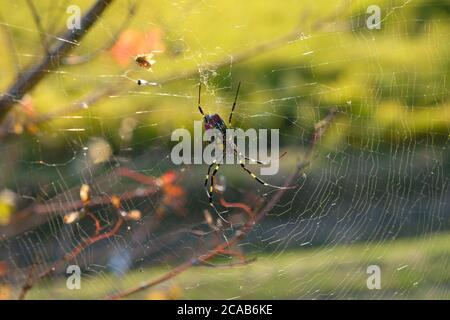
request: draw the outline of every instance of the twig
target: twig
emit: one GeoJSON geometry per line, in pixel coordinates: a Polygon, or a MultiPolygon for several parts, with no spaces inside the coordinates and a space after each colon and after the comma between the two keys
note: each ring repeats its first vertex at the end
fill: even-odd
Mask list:
{"type": "Polygon", "coordinates": [[[253,218],[254,218],[254,214],[250,207],[247,205],[243,203],[233,203],[227,202],[222,196],[219,201],[220,201],[221,205],[226,208],[238,208],[243,210],[246,212],[250,219],[253,218]]]}
{"type": "Polygon", "coordinates": [[[151,186],[155,186],[158,182],[157,181],[158,179],[151,176],[149,176],[145,175],[126,167],[120,167],[113,172],[119,176],[126,177],[127,177],[139,183],[151,186]]]}
{"type": "Polygon", "coordinates": [[[11,33],[11,31],[7,28],[5,23],[3,23],[4,20],[3,16],[0,11],[0,20],[2,23],[0,23],[1,27],[5,34],[6,43],[10,48],[11,60],[12,58],[13,64],[16,70],[16,73],[19,74],[20,70],[20,63],[18,57],[17,52],[11,33]]]}
{"type": "Polygon", "coordinates": [[[41,19],[35,6],[32,0],[26,0],[26,1],[31,13],[39,35],[41,43],[42,46],[44,51],[47,55],[50,54],[48,50],[47,42],[45,36],[45,32],[43,27],[41,23],[41,19]]]}
{"type": "Polygon", "coordinates": [[[31,288],[39,281],[43,279],[52,275],[61,265],[70,261],[76,258],[84,249],[93,244],[101,240],[109,238],[116,234],[119,230],[124,221],[122,217],[119,216],[113,228],[108,232],[90,237],[76,247],[69,253],[65,255],[45,271],[37,276],[36,278],[29,277],[22,288],[18,298],[19,300],[23,300],[31,288]]]}
{"type": "Polygon", "coordinates": [[[202,266],[210,267],[215,268],[232,268],[238,266],[242,266],[250,264],[256,261],[258,257],[254,257],[250,259],[246,259],[242,261],[233,262],[221,264],[216,264],[208,262],[203,262],[202,266]]]}
{"type": "Polygon", "coordinates": [[[63,59],[62,62],[63,64],[72,66],[87,63],[100,54],[100,53],[110,49],[115,43],[120,33],[128,27],[132,19],[135,15],[137,11],[137,2],[132,3],[134,4],[129,4],[129,7],[125,19],[111,38],[111,40],[100,48],[93,51],[87,54],[79,56],[69,56],[63,59]]]}
{"type": "MultiPolygon", "coordinates": [[[[2,239],[5,239],[35,227],[48,220],[49,216],[58,214],[63,212],[67,212],[81,209],[85,206],[81,200],[68,201],[63,202],[54,198],[44,203],[35,203],[16,212],[13,216],[7,228],[0,228],[2,239]],[[32,215],[33,219],[29,219],[32,215]]],[[[147,197],[157,193],[160,189],[156,184],[157,178],[144,175],[127,168],[118,168],[109,173],[107,176],[112,175],[124,176],[148,186],[147,188],[140,188],[122,193],[120,197],[123,201],[147,197]]],[[[98,196],[91,200],[87,207],[92,208],[105,205],[110,203],[110,198],[107,196],[98,196]]],[[[97,181],[99,181],[103,178],[98,178],[97,181]]]]}
{"type": "Polygon", "coordinates": [[[106,97],[113,95],[118,93],[118,87],[110,86],[109,87],[97,89],[87,95],[81,99],[66,106],[56,111],[46,113],[38,116],[34,119],[29,122],[31,124],[41,124],[56,118],[71,114],[76,112],[87,108],[91,105],[98,102],[106,97]]]}
{"type": "Polygon", "coordinates": [[[74,259],[86,248],[95,243],[104,239],[107,239],[113,236],[118,232],[124,221],[124,217],[121,210],[121,198],[113,196],[110,200],[117,211],[117,221],[110,231],[100,234],[99,233],[101,229],[99,220],[89,211],[88,206],[91,202],[90,195],[88,194],[82,197],[83,208],[87,213],[87,215],[94,219],[96,226],[94,235],[89,237],[73,249],[70,253],[66,254],[50,266],[47,270],[40,274],[35,278],[32,277],[32,270],[30,270],[30,274],[25,282],[19,295],[20,300],[24,299],[28,291],[39,281],[53,274],[63,264],[74,259]]]}
{"type": "Polygon", "coordinates": [[[0,123],[9,111],[24,95],[26,93],[35,87],[49,70],[56,68],[60,63],[64,55],[68,53],[74,46],[79,45],[79,42],[87,32],[90,29],[105,10],[114,0],[98,0],[81,19],[82,29],[68,30],[65,34],[61,36],[62,41],[56,45],[44,56],[43,60],[32,66],[20,74],[15,82],[0,99],[0,123]]]}
{"type": "MultiPolygon", "coordinates": [[[[127,289],[107,297],[105,299],[121,299],[164,282],[174,277],[195,265],[203,263],[216,256],[228,248],[238,243],[252,231],[254,226],[264,218],[276,205],[287,190],[288,189],[279,189],[259,213],[255,214],[253,218],[248,220],[241,229],[237,231],[233,237],[227,241],[220,244],[209,252],[198,257],[185,262],[159,277],[153,280],[141,283],[139,286],[127,289]]],[[[289,186],[295,181],[309,164],[313,156],[313,150],[317,143],[331,123],[337,113],[337,109],[332,109],[326,117],[321,122],[320,128],[316,126],[309,146],[304,159],[298,163],[296,170],[284,181],[284,186],[289,186]]]]}
{"type": "Polygon", "coordinates": [[[98,218],[93,214],[91,212],[87,212],[87,216],[88,216],[94,220],[95,226],[95,235],[98,235],[101,230],[100,222],[98,218]]]}

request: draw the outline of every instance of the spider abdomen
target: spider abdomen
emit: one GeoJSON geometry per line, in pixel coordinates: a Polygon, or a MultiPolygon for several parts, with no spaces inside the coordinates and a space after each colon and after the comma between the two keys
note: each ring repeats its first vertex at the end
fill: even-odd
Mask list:
{"type": "Polygon", "coordinates": [[[205,130],[212,129],[218,129],[224,136],[226,133],[227,126],[221,117],[217,114],[212,114],[214,115],[206,115],[204,118],[204,126],[205,130]]]}

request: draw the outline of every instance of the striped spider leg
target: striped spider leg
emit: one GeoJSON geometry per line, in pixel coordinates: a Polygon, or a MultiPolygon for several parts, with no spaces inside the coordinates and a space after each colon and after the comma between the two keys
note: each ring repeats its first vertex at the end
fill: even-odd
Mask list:
{"type": "MultiPolygon", "coordinates": [[[[228,120],[228,127],[218,114],[205,114],[201,106],[200,99],[201,101],[201,84],[199,84],[198,101],[198,111],[202,114],[205,130],[212,129],[216,129],[221,132],[221,137],[213,137],[216,143],[222,143],[225,150],[225,152],[233,152],[239,157],[239,164],[244,171],[248,173],[251,177],[263,185],[278,189],[291,189],[296,187],[284,187],[271,184],[262,179],[248,169],[244,164],[245,160],[256,162],[258,164],[265,165],[266,163],[247,157],[240,152],[233,140],[228,140],[226,134],[227,128],[231,126],[232,117],[236,106],[240,86],[240,82],[239,82],[235,97],[228,120]]],[[[216,159],[209,165],[205,180],[204,185],[208,198],[209,204],[222,219],[226,221],[220,214],[213,202],[214,185],[215,177],[222,163],[216,159]],[[208,180],[209,182],[209,188],[208,185],[208,180]]],[[[286,154],[284,153],[280,158],[286,154]]]]}

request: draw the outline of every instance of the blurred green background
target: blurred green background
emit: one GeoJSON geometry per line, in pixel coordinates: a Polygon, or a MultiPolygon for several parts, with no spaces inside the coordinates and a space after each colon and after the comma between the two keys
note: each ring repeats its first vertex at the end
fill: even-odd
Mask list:
{"type": "MultiPolygon", "coordinates": [[[[207,165],[175,166],[170,162],[171,132],[178,128],[192,129],[193,120],[202,120],[196,106],[198,82],[203,84],[202,106],[206,112],[228,117],[238,81],[243,82],[233,124],[241,128],[280,128],[281,149],[288,152],[281,162],[281,172],[268,180],[280,184],[303,156],[316,123],[335,107],[340,113],[317,147],[316,157],[303,180],[298,182],[303,188],[287,194],[269,216],[239,248],[257,261],[234,269],[198,268],[156,289],[146,291],[139,298],[448,298],[449,278],[449,143],[450,7],[448,1],[251,1],[115,1],[63,63],[51,72],[10,113],[0,128],[0,190],[14,194],[0,199],[0,260],[8,262],[10,272],[0,280],[12,296],[36,255],[48,263],[61,254],[61,248],[75,244],[87,226],[81,225],[67,231],[58,212],[26,231],[15,226],[16,213],[34,203],[59,203],[76,199],[80,184],[88,182],[101,194],[123,193],[129,187],[117,177],[103,182],[98,177],[119,166],[130,167],[146,175],[159,177],[171,169],[183,176],[179,182],[186,194],[186,213],[180,216],[175,207],[167,207],[162,229],[148,231],[134,239],[134,225],[117,238],[95,249],[106,254],[96,257],[94,248],[79,260],[89,275],[88,289],[72,292],[65,289],[63,280],[47,280],[30,291],[31,298],[95,298],[153,276],[197,250],[196,240],[186,234],[149,253],[135,247],[152,247],[159,238],[180,227],[189,228],[202,222],[207,203],[202,186],[207,165]],[[376,263],[384,270],[381,290],[367,290],[365,268],[376,263]],[[115,281],[112,255],[128,246],[126,275],[115,281]],[[153,71],[145,71],[134,63],[135,55],[156,50],[153,71]],[[366,25],[370,4],[381,8],[381,29],[368,29],[366,25]],[[137,86],[137,78],[161,84],[156,86],[137,86]],[[108,89],[108,93],[92,103],[86,98],[108,89]],[[295,31],[293,39],[282,38],[295,31]],[[270,43],[271,48],[257,46],[270,43]]],[[[67,20],[66,6],[77,4],[84,13],[93,1],[35,1],[44,33],[40,32],[26,1],[0,1],[0,43],[3,55],[0,61],[0,89],[5,92],[20,71],[43,58],[45,51],[41,42],[55,43],[67,20]]],[[[227,187],[225,197],[257,206],[270,193],[233,166],[223,166],[219,180],[227,187]]],[[[145,216],[154,215],[157,207],[154,198],[127,202],[129,208],[139,207],[145,216]]],[[[106,223],[112,219],[104,212],[106,223]]]]}

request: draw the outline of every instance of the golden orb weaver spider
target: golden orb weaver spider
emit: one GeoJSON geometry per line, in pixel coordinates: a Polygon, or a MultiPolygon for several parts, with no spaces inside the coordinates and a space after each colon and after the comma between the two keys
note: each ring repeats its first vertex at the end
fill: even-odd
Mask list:
{"type": "MultiPolygon", "coordinates": [[[[238,151],[236,144],[232,141],[226,139],[226,131],[231,125],[232,118],[236,105],[241,82],[239,82],[230,114],[228,120],[228,127],[218,114],[205,114],[201,106],[200,100],[201,98],[201,84],[199,84],[198,99],[198,109],[202,116],[205,130],[212,129],[218,129],[222,135],[221,140],[225,142],[224,148],[231,147],[236,155],[240,158],[239,163],[242,169],[248,173],[253,178],[261,184],[265,186],[269,186],[278,189],[291,189],[296,187],[283,187],[270,184],[257,176],[246,167],[244,163],[244,159],[256,162],[257,164],[266,165],[263,162],[253,159],[247,157],[238,151]]],[[[204,187],[208,197],[209,204],[224,221],[226,221],[220,214],[213,202],[214,182],[215,177],[221,165],[216,159],[209,165],[204,184],[204,187]],[[208,180],[210,180],[209,189],[208,186],[208,180]],[[212,174],[210,170],[214,167],[212,174]]],[[[283,153],[280,157],[284,157],[285,153],[283,153]]]]}

